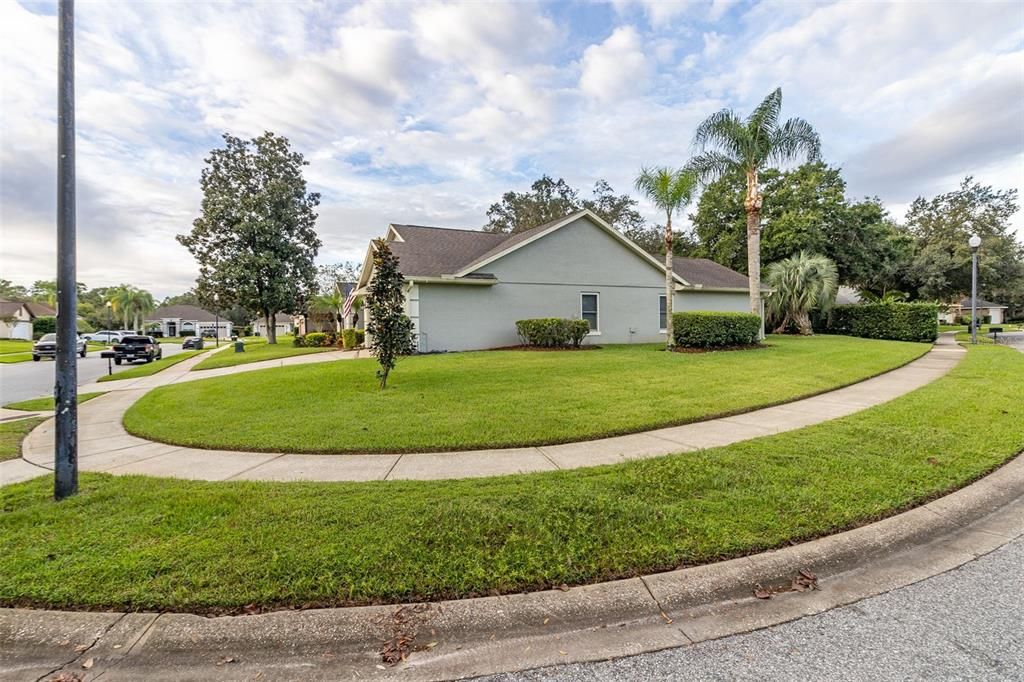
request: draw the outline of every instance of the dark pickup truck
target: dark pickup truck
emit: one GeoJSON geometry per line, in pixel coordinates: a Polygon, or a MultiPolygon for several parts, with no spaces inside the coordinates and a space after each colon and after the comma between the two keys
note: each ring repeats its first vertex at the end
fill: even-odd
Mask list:
{"type": "Polygon", "coordinates": [[[153,338],[148,336],[135,336],[129,335],[124,337],[113,346],[115,364],[120,365],[123,361],[132,362],[136,360],[143,360],[148,363],[162,357],[162,350],[159,343],[153,338]]]}

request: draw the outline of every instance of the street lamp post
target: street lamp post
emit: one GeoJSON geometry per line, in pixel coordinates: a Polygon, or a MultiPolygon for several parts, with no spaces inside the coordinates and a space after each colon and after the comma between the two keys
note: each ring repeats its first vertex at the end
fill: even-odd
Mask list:
{"type": "MultiPolygon", "coordinates": [[[[105,304],[107,312],[108,325],[107,326],[109,332],[112,326],[112,309],[113,305],[112,301],[108,300],[105,304]]],[[[105,344],[108,345],[110,344],[110,336],[108,332],[105,339],[105,344]]]]}
{"type": "Polygon", "coordinates": [[[54,390],[55,414],[54,449],[54,498],[59,501],[76,493],[78,487],[77,354],[76,211],[74,74],[74,0],[61,0],[58,5],[58,116],[57,145],[58,149],[57,172],[57,328],[55,385],[54,390]]]}
{"type": "Polygon", "coordinates": [[[971,341],[972,345],[977,345],[977,279],[978,251],[981,244],[981,238],[977,235],[972,235],[968,242],[972,255],[972,273],[971,318],[971,341]]]}
{"type": "Polygon", "coordinates": [[[215,347],[219,347],[219,295],[216,293],[214,293],[213,298],[215,305],[215,347]]]}

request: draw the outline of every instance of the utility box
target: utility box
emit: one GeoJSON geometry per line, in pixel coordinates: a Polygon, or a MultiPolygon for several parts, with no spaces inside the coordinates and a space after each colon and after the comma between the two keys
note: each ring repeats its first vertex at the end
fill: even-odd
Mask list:
{"type": "Polygon", "coordinates": [[[244,352],[244,346],[245,346],[244,342],[240,341],[236,341],[234,344],[234,352],[239,353],[244,352]]]}

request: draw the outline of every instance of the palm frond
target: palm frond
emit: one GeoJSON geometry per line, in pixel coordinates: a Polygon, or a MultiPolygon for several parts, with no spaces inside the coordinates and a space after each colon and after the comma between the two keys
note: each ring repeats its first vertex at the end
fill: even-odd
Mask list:
{"type": "Polygon", "coordinates": [[[686,168],[700,184],[707,184],[715,180],[731,170],[742,166],[737,160],[718,151],[707,151],[694,157],[687,163],[686,168]]]}
{"type": "Polygon", "coordinates": [[[781,87],[777,87],[755,108],[746,121],[746,126],[751,132],[754,139],[763,139],[769,137],[778,125],[778,121],[782,106],[782,92],[781,87]]]}
{"type": "Polygon", "coordinates": [[[668,214],[675,212],[690,202],[697,184],[697,179],[693,174],[683,169],[673,169],[666,167],[657,167],[653,168],[643,168],[635,181],[635,188],[656,206],[668,214]]]}
{"type": "MultiPolygon", "coordinates": [[[[824,255],[802,252],[772,264],[766,270],[766,281],[774,291],[768,302],[770,317],[781,326],[786,326],[789,321],[799,325],[806,324],[810,313],[815,310],[826,311],[833,306],[838,288],[838,276],[835,263],[824,255]]],[[[805,334],[810,330],[801,329],[805,334]]]]}
{"type": "Polygon", "coordinates": [[[723,109],[709,116],[697,126],[693,140],[694,147],[701,151],[711,148],[729,148],[733,146],[733,141],[738,137],[745,135],[743,123],[733,110],[723,109]]]}
{"type": "Polygon", "coordinates": [[[801,118],[791,118],[777,129],[772,137],[770,157],[780,164],[797,159],[805,159],[810,162],[820,159],[821,142],[818,134],[810,123],[801,118]]]}

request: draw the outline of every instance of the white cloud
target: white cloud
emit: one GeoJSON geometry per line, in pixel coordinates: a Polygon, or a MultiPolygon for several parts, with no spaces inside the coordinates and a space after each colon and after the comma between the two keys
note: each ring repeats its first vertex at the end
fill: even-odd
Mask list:
{"type": "Polygon", "coordinates": [[[643,90],[651,74],[651,65],[643,50],[642,40],[635,28],[631,26],[618,27],[603,43],[589,46],[584,52],[582,63],[582,71],[579,83],[580,90],[589,96],[602,101],[610,101],[643,90]]]}

